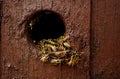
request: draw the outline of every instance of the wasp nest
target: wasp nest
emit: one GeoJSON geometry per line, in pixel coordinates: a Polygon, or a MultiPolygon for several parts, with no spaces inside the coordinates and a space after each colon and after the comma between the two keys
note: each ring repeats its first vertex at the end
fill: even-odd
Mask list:
{"type": "MultiPolygon", "coordinates": [[[[28,21],[28,24],[29,24],[27,28],[28,28],[28,32],[30,32],[30,36],[32,38],[32,40],[39,49],[40,52],[40,61],[42,61],[42,62],[49,62],[55,65],[59,65],[59,64],[66,64],[70,66],[74,66],[74,65],[77,65],[79,62],[80,61],[80,58],[82,53],[75,51],[72,48],[69,41],[68,40],[69,39],[69,36],[59,36],[59,38],[58,37],[55,39],[54,38],[48,39],[46,37],[45,39],[38,39],[36,40],[36,37],[42,37],[38,35],[41,35],[42,32],[40,32],[41,29],[40,29],[40,27],[37,26],[40,26],[40,24],[46,24],[46,20],[48,21],[47,19],[44,19],[45,22],[43,22],[43,19],[44,17],[48,17],[49,18],[50,15],[53,17],[53,14],[56,14],[56,13],[50,14],[51,11],[50,12],[49,11],[46,13],[43,12],[42,14],[40,14],[39,15],[33,18],[33,16],[30,21],[28,21]],[[42,18],[42,21],[41,21],[41,18],[42,18]],[[38,31],[36,32],[37,29],[38,31]],[[44,17],[42,17],[44,15],[44,17]],[[34,34],[33,32],[35,32],[34,34]],[[39,24],[37,25],[37,24],[39,24]],[[38,33],[40,33],[38,34],[38,33]],[[37,36],[35,37],[35,36],[37,36]],[[49,13],[48,13],[49,12],[49,13]],[[43,23],[42,22],[43,22],[43,23]],[[38,27],[38,28],[37,27],[38,27]],[[32,33],[31,32],[32,32],[32,33]],[[40,41],[39,41],[40,40],[40,41]]],[[[54,25],[54,26],[57,26],[58,25],[59,27],[60,25],[64,25],[64,24],[61,24],[62,23],[61,20],[56,20],[56,18],[59,19],[58,17],[55,17],[59,15],[55,15],[54,18],[51,18],[50,22],[47,22],[47,23],[51,23],[52,25],[51,26],[53,26],[54,25]],[[56,21],[55,25],[54,25],[54,23],[51,23],[51,22],[55,22],[56,21]],[[54,21],[53,19],[55,19],[54,21]],[[53,21],[51,21],[52,19],[53,21]],[[58,24],[56,25],[56,23],[58,24]],[[59,22],[60,22],[60,23],[59,22]]],[[[55,33],[53,32],[54,35],[57,32],[58,35],[60,35],[58,31],[55,31],[55,33]]],[[[42,26],[44,27],[44,25],[41,25],[42,30],[43,29],[44,32],[44,28],[42,28],[42,26]]],[[[63,32],[64,32],[64,28],[63,28],[63,32]]],[[[47,35],[47,34],[41,36],[43,36],[47,35]]],[[[60,30],[60,33],[61,33],[61,30],[60,30]]],[[[60,29],[62,28],[60,27],[60,29]]],[[[49,34],[49,32],[47,32],[49,34]]],[[[46,28],[49,29],[49,28],[46,28]]],[[[63,26],[63,27],[65,27],[63,26]]],[[[62,34],[62,35],[64,35],[62,34]]],[[[41,12],[40,12],[41,13],[41,12]]],[[[58,29],[59,30],[59,29],[58,29]]],[[[53,30],[52,30],[53,31],[53,30]]],[[[51,32],[51,31],[50,31],[51,32]]]]}
{"type": "Polygon", "coordinates": [[[45,62],[49,62],[55,65],[62,64],[68,64],[69,66],[73,66],[77,64],[78,64],[79,60],[80,62],[81,53],[74,51],[73,51],[69,42],[69,41],[66,40],[70,37],[68,36],[62,36],[56,39],[44,39],[38,42],[37,45],[39,48],[41,57],[40,55],[40,61],[45,62]]]}

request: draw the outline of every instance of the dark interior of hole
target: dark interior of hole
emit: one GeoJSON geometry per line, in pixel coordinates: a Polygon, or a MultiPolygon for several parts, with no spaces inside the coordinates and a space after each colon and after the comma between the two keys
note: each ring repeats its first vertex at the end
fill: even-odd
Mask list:
{"type": "Polygon", "coordinates": [[[61,17],[58,13],[53,12],[53,11],[44,10],[42,11],[37,12],[33,15],[32,16],[29,20],[28,23],[28,34],[30,38],[31,39],[36,41],[37,42],[43,39],[55,39],[59,37],[64,35],[65,31],[65,26],[63,21],[61,17]],[[39,20],[35,21],[32,27],[32,30],[29,26],[29,23],[33,20],[37,19],[36,18],[39,20]]]}

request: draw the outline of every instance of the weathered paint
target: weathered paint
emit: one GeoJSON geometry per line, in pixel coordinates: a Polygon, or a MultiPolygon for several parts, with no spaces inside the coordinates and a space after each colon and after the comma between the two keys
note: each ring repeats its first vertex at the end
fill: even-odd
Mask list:
{"type": "Polygon", "coordinates": [[[90,25],[90,0],[4,0],[3,3],[3,13],[1,35],[2,35],[1,42],[2,47],[1,48],[1,67],[2,65],[1,71],[2,71],[1,75],[1,79],[15,79],[13,78],[20,79],[89,79],[89,56],[90,52],[89,51],[90,25]],[[84,56],[81,59],[81,61],[77,67],[69,67],[65,65],[54,66],[48,63],[42,64],[38,58],[38,50],[30,43],[28,41],[24,31],[25,30],[25,26],[24,21],[34,12],[42,9],[49,9],[61,14],[64,18],[63,18],[65,22],[66,28],[66,34],[71,36],[70,37],[70,42],[74,50],[78,50],[83,51],[85,52],[84,56]],[[23,22],[23,24],[19,24],[23,22]]]}
{"type": "Polygon", "coordinates": [[[120,0],[92,0],[92,4],[91,13],[92,13],[91,18],[91,58],[90,56],[91,62],[91,79],[119,79],[120,77],[120,11],[120,0]]]}

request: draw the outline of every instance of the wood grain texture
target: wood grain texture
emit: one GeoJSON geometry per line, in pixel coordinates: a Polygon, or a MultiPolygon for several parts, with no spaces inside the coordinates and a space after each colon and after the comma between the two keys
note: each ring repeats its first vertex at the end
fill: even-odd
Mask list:
{"type": "Polygon", "coordinates": [[[91,59],[91,79],[119,79],[120,77],[120,0],[92,0],[92,4],[91,11],[92,12],[91,19],[91,54],[92,52],[91,59]]]}
{"type": "Polygon", "coordinates": [[[90,0],[4,0],[3,3],[3,13],[1,35],[2,35],[1,40],[1,46],[2,44],[1,51],[1,75],[1,79],[89,79],[89,52],[90,24],[90,0]],[[81,61],[77,67],[69,67],[65,65],[56,66],[50,65],[52,64],[46,63],[44,64],[40,62],[38,55],[38,49],[36,49],[32,44],[31,45],[27,39],[27,37],[24,33],[25,28],[25,24],[19,25],[22,22],[28,17],[30,16],[30,14],[38,10],[44,10],[42,9],[47,9],[52,10],[62,15],[65,22],[66,28],[66,35],[70,35],[70,40],[69,40],[73,48],[77,51],[77,50],[84,51],[85,53],[83,57],[82,56],[81,61]]]}
{"type": "Polygon", "coordinates": [[[2,1],[0,1],[0,79],[1,77],[1,27],[2,15],[2,1]]]}

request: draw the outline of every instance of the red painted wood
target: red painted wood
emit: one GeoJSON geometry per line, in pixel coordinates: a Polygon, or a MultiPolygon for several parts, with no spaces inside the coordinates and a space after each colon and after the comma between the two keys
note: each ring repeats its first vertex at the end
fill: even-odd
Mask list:
{"type": "Polygon", "coordinates": [[[91,58],[91,79],[119,79],[120,77],[120,0],[92,0],[92,4],[91,13],[92,11],[91,20],[91,55],[92,53],[91,58]]]}
{"type": "Polygon", "coordinates": [[[1,79],[89,79],[89,53],[90,55],[89,49],[90,27],[90,0],[4,0],[3,3],[3,13],[1,29],[1,73],[1,79]],[[70,35],[70,40],[69,40],[74,50],[80,50],[85,52],[84,56],[81,58],[81,62],[79,63],[77,67],[69,67],[65,65],[59,66],[54,66],[48,63],[44,64],[40,62],[38,55],[39,50],[35,48],[27,39],[27,37],[24,32],[25,28],[25,24],[19,25],[22,22],[31,14],[36,11],[43,9],[47,9],[52,10],[62,15],[65,22],[66,28],[66,35],[70,35]]]}

